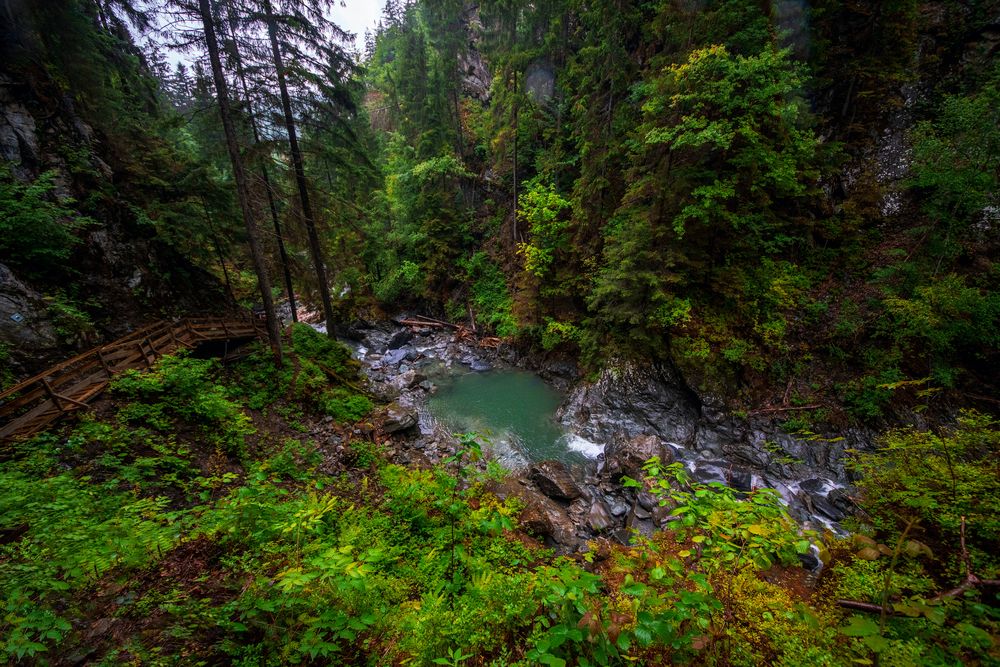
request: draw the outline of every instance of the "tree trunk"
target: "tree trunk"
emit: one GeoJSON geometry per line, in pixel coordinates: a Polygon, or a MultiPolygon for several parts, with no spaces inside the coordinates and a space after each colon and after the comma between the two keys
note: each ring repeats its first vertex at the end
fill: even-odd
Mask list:
{"type": "Polygon", "coordinates": [[[246,228],[251,255],[266,316],[268,335],[275,362],[279,367],[282,363],[282,353],[279,326],[271,293],[271,287],[259,241],[259,232],[253,212],[244,168],[232,120],[227,83],[223,73],[213,16],[211,0],[199,0],[199,7],[216,90],[216,95],[228,150],[233,169],[238,199],[246,228]]]}
{"type": "Polygon", "coordinates": [[[310,248],[319,286],[328,337],[334,337],[334,316],[323,254],[310,202],[301,151],[298,144],[296,129],[286,82],[283,61],[277,36],[277,27],[270,0],[265,0],[263,4],[264,8],[274,65],[276,71],[296,183],[299,191],[302,213],[308,236],[310,248]]]}
{"type": "MultiPolygon", "coordinates": [[[[286,293],[289,303],[292,321],[298,323],[297,309],[289,262],[277,209],[275,193],[266,167],[262,162],[259,166],[259,174],[264,186],[269,210],[272,220],[283,273],[286,293]]],[[[237,42],[236,20],[231,4],[228,8],[229,20],[229,27],[233,44],[237,73],[242,89],[243,97],[247,106],[247,114],[251,127],[255,144],[259,146],[261,142],[260,134],[253,106],[249,94],[249,89],[237,42]]]]}

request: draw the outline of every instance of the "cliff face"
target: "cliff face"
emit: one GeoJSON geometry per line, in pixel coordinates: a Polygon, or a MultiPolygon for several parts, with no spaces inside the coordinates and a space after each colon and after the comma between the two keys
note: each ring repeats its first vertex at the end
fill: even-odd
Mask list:
{"type": "Polygon", "coordinates": [[[37,183],[42,174],[50,185],[41,199],[67,214],[61,221],[79,240],[58,264],[42,267],[13,250],[10,242],[0,244],[0,359],[7,378],[32,374],[69,354],[115,338],[147,320],[188,312],[217,312],[232,306],[214,276],[195,266],[176,249],[158,239],[151,225],[139,223],[136,207],[115,192],[116,183],[124,179],[109,166],[107,142],[75,109],[71,81],[65,90],[38,72],[16,68],[7,61],[0,66],[0,155],[4,164],[0,171],[7,206],[15,206],[22,187],[37,183]],[[85,213],[86,225],[76,222],[85,213]]]}

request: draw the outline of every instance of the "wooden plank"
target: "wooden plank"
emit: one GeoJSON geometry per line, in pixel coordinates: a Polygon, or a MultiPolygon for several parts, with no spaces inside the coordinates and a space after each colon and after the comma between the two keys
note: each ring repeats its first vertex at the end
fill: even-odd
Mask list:
{"type": "Polygon", "coordinates": [[[0,404],[0,415],[4,415],[39,399],[44,396],[44,389],[39,386],[37,386],[28,393],[0,404]]]}
{"type": "Polygon", "coordinates": [[[176,322],[157,321],[140,328],[110,343],[79,354],[9,388],[0,394],[0,416],[7,416],[21,410],[26,410],[0,428],[0,440],[16,435],[30,435],[67,412],[85,408],[90,400],[105,390],[114,376],[128,369],[148,367],[163,355],[171,353],[182,347],[193,347],[203,341],[259,337],[267,336],[264,324],[243,310],[239,315],[232,317],[202,317],[186,318],[176,322]]]}

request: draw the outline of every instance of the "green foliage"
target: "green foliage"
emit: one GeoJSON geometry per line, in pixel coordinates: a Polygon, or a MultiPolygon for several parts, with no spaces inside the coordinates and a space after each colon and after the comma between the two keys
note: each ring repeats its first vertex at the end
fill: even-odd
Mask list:
{"type": "Polygon", "coordinates": [[[56,173],[48,170],[32,183],[27,185],[18,184],[8,176],[0,177],[0,252],[13,267],[23,270],[30,275],[42,274],[61,268],[73,248],[80,241],[75,232],[95,221],[79,214],[74,208],[72,199],[58,198],[54,195],[56,173]]]}
{"type": "Polygon", "coordinates": [[[111,568],[144,566],[153,562],[172,547],[180,534],[165,511],[166,498],[138,498],[115,492],[112,488],[98,489],[87,479],[78,479],[66,473],[40,478],[8,468],[0,472],[0,527],[20,528],[25,532],[20,539],[0,546],[0,580],[5,596],[5,614],[0,625],[0,649],[11,661],[49,651],[70,633],[71,625],[57,610],[66,608],[61,603],[68,590],[99,578],[111,568]]]}
{"type": "MultiPolygon", "coordinates": [[[[698,545],[698,552],[711,567],[739,570],[752,566],[763,571],[776,563],[789,564],[797,562],[797,555],[807,551],[815,534],[801,531],[788,514],[778,493],[771,489],[754,490],[742,498],[740,492],[717,482],[702,484],[692,480],[682,463],[674,463],[663,466],[656,457],[644,465],[649,490],[660,499],[661,505],[670,505],[672,514],[682,517],[673,528],[679,535],[698,545]]],[[[677,553],[683,558],[691,557],[691,551],[683,550],[677,553]]],[[[626,486],[641,486],[635,480],[626,480],[626,486]]]]}
{"type": "Polygon", "coordinates": [[[517,335],[520,328],[512,312],[513,302],[502,272],[489,258],[484,252],[477,252],[470,258],[458,264],[467,273],[470,285],[470,299],[478,315],[479,321],[491,326],[500,337],[511,337],[517,335]]]}
{"type": "Polygon", "coordinates": [[[372,410],[374,404],[367,397],[353,392],[344,388],[336,388],[325,392],[321,399],[323,412],[332,417],[338,422],[353,423],[358,421],[372,410]]]}
{"type": "Polygon", "coordinates": [[[962,516],[970,528],[970,546],[987,554],[1000,536],[1000,523],[997,519],[1000,508],[1000,482],[993,465],[1000,451],[1000,427],[993,418],[973,412],[964,412],[953,427],[938,433],[908,429],[890,431],[884,435],[876,452],[855,457],[852,464],[860,474],[859,488],[865,497],[867,510],[878,528],[892,532],[901,521],[914,518],[933,540],[953,546],[958,538],[962,516]]]}
{"type": "Polygon", "coordinates": [[[223,385],[213,382],[212,377],[217,368],[217,361],[209,359],[201,360],[179,354],[163,356],[149,371],[129,370],[117,377],[112,384],[113,391],[134,400],[141,399],[151,405],[139,411],[134,409],[123,411],[122,418],[127,421],[139,421],[150,420],[150,424],[165,431],[169,424],[162,419],[162,415],[172,415],[199,426],[208,438],[231,453],[243,455],[246,437],[254,432],[253,426],[239,404],[231,400],[230,393],[223,385]]]}
{"type": "Polygon", "coordinates": [[[519,198],[517,216],[528,224],[531,242],[518,244],[518,252],[523,255],[525,270],[538,278],[544,278],[548,273],[557,252],[568,250],[570,226],[567,215],[571,206],[570,202],[559,194],[552,185],[548,185],[537,179],[529,183],[526,190],[519,198]]]}

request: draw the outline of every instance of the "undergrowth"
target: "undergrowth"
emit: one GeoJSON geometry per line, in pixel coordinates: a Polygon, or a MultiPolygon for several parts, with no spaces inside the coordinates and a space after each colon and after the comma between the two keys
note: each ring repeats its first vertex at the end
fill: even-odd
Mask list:
{"type": "MultiPolygon", "coordinates": [[[[592,542],[583,553],[559,557],[519,529],[520,501],[493,496],[496,470],[478,465],[479,444],[475,434],[464,434],[455,453],[433,469],[406,468],[389,461],[381,442],[353,439],[338,462],[305,434],[251,429],[262,410],[281,420],[320,418],[318,398],[353,389],[334,380],[354,381],[348,354],[299,328],[294,334],[296,358],[280,371],[250,360],[227,374],[214,362],[182,357],[166,358],[149,372],[128,374],[115,383],[113,408],[60,434],[45,434],[19,446],[0,466],[0,585],[4,592],[0,650],[8,661],[62,664],[80,656],[100,664],[601,665],[998,664],[996,599],[973,587],[953,597],[936,597],[962,574],[962,560],[945,549],[955,534],[952,512],[967,512],[962,499],[937,490],[933,509],[911,501],[941,477],[923,449],[930,475],[894,475],[921,446],[952,460],[958,475],[997,437],[994,423],[971,414],[956,432],[920,437],[911,433],[890,434],[885,450],[870,462],[884,471],[885,498],[867,486],[871,542],[894,555],[873,560],[848,542],[800,530],[771,490],[742,494],[719,484],[697,484],[681,466],[648,462],[643,481],[629,482],[653,494],[673,517],[668,529],[625,545],[592,542]],[[816,544],[829,565],[815,588],[809,586],[798,557],[816,544]],[[840,598],[889,606],[888,618],[838,608],[840,598]],[[923,533],[891,518],[907,507],[919,512],[923,533]],[[919,536],[933,547],[910,548],[919,536]]],[[[985,548],[994,526],[968,509],[968,542],[979,577],[996,577],[997,559],[985,548]]]]}

